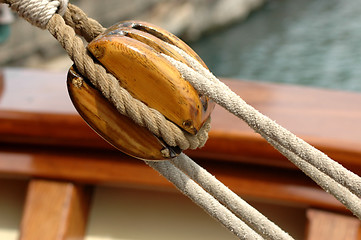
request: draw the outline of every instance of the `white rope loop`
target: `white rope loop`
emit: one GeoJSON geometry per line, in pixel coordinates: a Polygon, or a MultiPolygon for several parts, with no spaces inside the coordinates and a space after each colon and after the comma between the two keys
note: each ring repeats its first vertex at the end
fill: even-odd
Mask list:
{"type": "Polygon", "coordinates": [[[22,17],[32,24],[44,30],[49,21],[53,15],[57,13],[63,16],[66,11],[68,3],[68,0],[11,0],[13,1],[8,1],[12,9],[17,12],[22,17]]]}

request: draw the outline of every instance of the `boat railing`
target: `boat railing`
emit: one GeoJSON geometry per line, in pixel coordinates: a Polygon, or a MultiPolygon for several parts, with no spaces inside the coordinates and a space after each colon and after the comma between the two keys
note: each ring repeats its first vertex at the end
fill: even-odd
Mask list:
{"type": "MultiPolygon", "coordinates": [[[[23,179],[28,185],[20,230],[21,240],[44,230],[32,226],[48,221],[49,212],[58,207],[57,216],[52,216],[60,224],[55,226],[65,226],[66,230],[62,232],[64,239],[68,236],[84,236],[91,196],[88,186],[109,185],[118,187],[151,188],[172,189],[171,185],[141,161],[133,159],[115,150],[89,128],[76,112],[67,95],[66,86],[66,73],[58,73],[34,70],[5,68],[0,79],[0,179],[23,179]],[[39,204],[37,200],[42,199],[45,191],[58,201],[39,204]],[[71,204],[64,208],[63,203],[70,200],[71,204]]],[[[291,205],[304,208],[307,220],[307,239],[323,239],[317,237],[321,232],[329,230],[336,232],[333,239],[341,239],[345,236],[352,236],[346,239],[358,239],[360,235],[360,222],[349,213],[338,201],[322,190],[245,124],[217,106],[212,116],[212,127],[207,144],[202,149],[185,152],[235,192],[246,199],[269,202],[287,206],[291,205]],[[335,222],[339,224],[337,230],[333,228],[335,222]],[[323,227],[314,227],[321,223],[323,227]]],[[[328,155],[355,173],[361,175],[361,93],[336,91],[297,86],[224,79],[225,83],[248,103],[257,109],[328,155]]],[[[60,228],[54,227],[46,230],[48,236],[59,233],[60,228]]]]}

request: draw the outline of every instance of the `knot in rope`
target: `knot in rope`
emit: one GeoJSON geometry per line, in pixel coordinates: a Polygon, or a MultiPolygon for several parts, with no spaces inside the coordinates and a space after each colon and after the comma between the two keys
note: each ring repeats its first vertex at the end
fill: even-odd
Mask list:
{"type": "Polygon", "coordinates": [[[55,13],[59,13],[58,14],[63,16],[66,11],[68,3],[68,0],[40,0],[42,1],[36,0],[5,0],[2,2],[8,3],[12,9],[18,13],[22,17],[32,24],[44,30],[49,21],[55,13]]]}

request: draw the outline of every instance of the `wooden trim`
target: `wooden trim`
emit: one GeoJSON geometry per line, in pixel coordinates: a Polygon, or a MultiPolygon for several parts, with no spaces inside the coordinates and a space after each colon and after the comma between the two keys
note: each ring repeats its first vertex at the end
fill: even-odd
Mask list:
{"type": "Polygon", "coordinates": [[[90,197],[89,189],[67,182],[60,182],[44,180],[32,180],[29,184],[23,216],[20,229],[20,240],[42,240],[55,239],[59,240],[72,239],[83,239],[88,216],[90,197]]]}
{"type": "MultiPolygon", "coordinates": [[[[356,93],[326,90],[275,84],[225,80],[227,84],[247,102],[282,125],[357,173],[361,173],[361,138],[358,138],[361,134],[361,93],[356,93]]],[[[21,70],[5,69],[4,92],[3,96],[0,100],[0,143],[19,143],[77,147],[82,146],[93,148],[106,149],[111,148],[107,143],[89,129],[75,111],[67,95],[65,84],[65,74],[59,74],[21,70]],[[25,79],[31,79],[31,84],[24,84],[25,79]]],[[[193,156],[220,161],[231,161],[242,162],[251,160],[255,164],[289,167],[294,167],[287,161],[244,123],[221,108],[217,106],[212,116],[212,127],[210,138],[205,147],[197,151],[192,151],[193,156]]]]}
{"type": "MultiPolygon", "coordinates": [[[[0,174],[27,178],[33,177],[71,181],[87,184],[101,184],[124,187],[154,187],[163,189],[172,190],[173,186],[152,169],[141,161],[130,158],[116,151],[101,151],[95,150],[63,149],[55,148],[39,149],[22,146],[23,147],[9,149],[0,153],[0,174]]],[[[195,159],[202,166],[214,175],[232,190],[246,198],[284,203],[301,206],[309,206],[340,211],[347,211],[339,202],[320,188],[302,173],[296,170],[256,165],[248,165],[236,163],[225,164],[218,161],[195,159]]]]}
{"type": "Polygon", "coordinates": [[[308,209],[306,214],[307,214],[308,225],[307,230],[307,240],[337,240],[344,239],[353,240],[357,240],[361,239],[361,224],[360,220],[355,217],[314,209],[308,209]]]}

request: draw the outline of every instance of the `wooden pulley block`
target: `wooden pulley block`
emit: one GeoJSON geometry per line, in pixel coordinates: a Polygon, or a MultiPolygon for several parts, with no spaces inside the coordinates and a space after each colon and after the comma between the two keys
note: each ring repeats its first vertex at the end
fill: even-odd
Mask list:
{"type": "MultiPolygon", "coordinates": [[[[88,50],[101,64],[119,80],[119,84],[124,88],[135,98],[143,102],[148,106],[157,110],[168,119],[185,131],[193,135],[197,133],[209,116],[215,104],[206,97],[201,95],[183,78],[179,72],[162,54],[168,55],[181,62],[190,65],[179,53],[172,48],[169,44],[176,46],[184,51],[206,67],[202,60],[193,50],[177,37],[161,28],[144,22],[126,21],[117,24],[109,28],[102,34],[89,43],[88,50]]],[[[114,146],[123,152],[137,158],[151,160],[159,160],[168,159],[176,156],[181,152],[179,148],[169,146],[161,139],[155,136],[145,128],[137,125],[129,118],[118,113],[114,106],[105,99],[98,90],[93,87],[88,80],[82,77],[73,66],[68,72],[68,90],[71,98],[77,110],[84,119],[97,133],[114,146]]]]}

